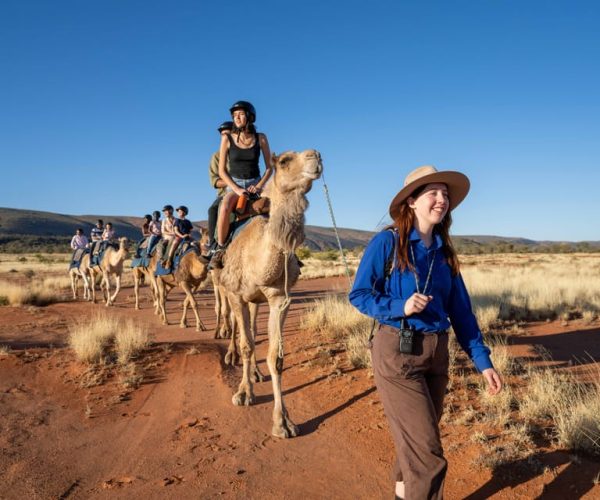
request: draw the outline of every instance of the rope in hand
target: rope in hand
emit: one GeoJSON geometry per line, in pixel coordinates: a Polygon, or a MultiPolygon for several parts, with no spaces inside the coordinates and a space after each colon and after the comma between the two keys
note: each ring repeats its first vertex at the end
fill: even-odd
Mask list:
{"type": "Polygon", "coordinates": [[[322,177],[325,194],[326,199],[335,234],[339,249],[345,269],[346,276],[348,280],[349,290],[352,286],[352,282],[349,268],[343,249],[339,235],[331,201],[327,184],[326,185],[324,174],[322,174],[322,177]]]}

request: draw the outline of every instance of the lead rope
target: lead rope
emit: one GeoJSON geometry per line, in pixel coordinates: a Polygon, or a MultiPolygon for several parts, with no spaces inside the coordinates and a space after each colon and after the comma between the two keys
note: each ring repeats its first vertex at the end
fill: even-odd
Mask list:
{"type": "MultiPolygon", "coordinates": [[[[278,315],[282,315],[289,306],[291,302],[291,299],[289,295],[288,284],[288,269],[290,253],[288,250],[284,250],[284,285],[285,299],[280,305],[278,311],[278,315]]],[[[276,332],[278,344],[278,356],[276,362],[276,366],[277,372],[281,374],[283,369],[284,349],[283,333],[281,330],[281,322],[279,317],[277,317],[276,332]]]]}
{"type": "Polygon", "coordinates": [[[322,177],[325,195],[336,238],[338,246],[342,259],[345,269],[346,276],[348,280],[349,290],[352,286],[352,280],[351,280],[349,267],[343,250],[337,227],[332,205],[331,200],[329,193],[328,187],[325,181],[324,174],[322,174],[322,177]]]}

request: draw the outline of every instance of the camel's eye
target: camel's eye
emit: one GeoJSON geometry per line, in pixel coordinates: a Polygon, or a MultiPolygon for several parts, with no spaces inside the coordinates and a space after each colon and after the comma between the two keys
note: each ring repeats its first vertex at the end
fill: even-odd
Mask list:
{"type": "Polygon", "coordinates": [[[288,165],[292,158],[290,155],[283,155],[279,160],[280,167],[281,166],[285,167],[288,165]]]}

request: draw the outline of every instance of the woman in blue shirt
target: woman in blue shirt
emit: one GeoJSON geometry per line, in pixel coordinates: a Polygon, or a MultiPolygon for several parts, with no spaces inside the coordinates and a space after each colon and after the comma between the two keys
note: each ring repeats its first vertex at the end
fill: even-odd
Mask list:
{"type": "Polygon", "coordinates": [[[442,499],[447,463],[443,455],[438,424],[443,410],[443,401],[448,381],[448,329],[452,325],[459,343],[485,378],[490,394],[497,394],[502,388],[501,378],[493,367],[472,309],[468,293],[459,271],[459,262],[448,233],[452,222],[450,213],[468,194],[470,183],[463,173],[447,171],[438,172],[433,166],[423,166],[406,176],[403,189],[395,196],[390,206],[390,214],[394,222],[389,229],[377,234],[368,245],[361,261],[349,299],[352,304],[363,313],[376,319],[380,325],[372,340],[372,358],[375,380],[394,440],[397,454],[395,468],[396,498],[420,499],[442,499]]]}

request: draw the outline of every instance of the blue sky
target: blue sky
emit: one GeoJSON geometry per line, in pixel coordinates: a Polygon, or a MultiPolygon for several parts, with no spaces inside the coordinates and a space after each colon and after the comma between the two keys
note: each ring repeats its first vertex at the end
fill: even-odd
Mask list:
{"type": "MultiPolygon", "coordinates": [[[[463,171],[472,179],[472,192],[454,214],[453,234],[490,234],[552,240],[600,240],[597,203],[600,184],[600,5],[596,2],[451,1],[237,2],[123,0],[83,1],[3,0],[0,11],[0,206],[35,209],[70,214],[142,215],[168,203],[189,205],[192,220],[203,219],[215,196],[206,176],[209,157],[218,147],[217,124],[228,118],[227,109],[237,99],[251,100],[257,108],[257,127],[267,134],[273,151],[320,149],[339,226],[374,230],[409,171],[422,164],[463,171]]],[[[308,224],[331,226],[320,180],[309,195],[308,224]]]]}

